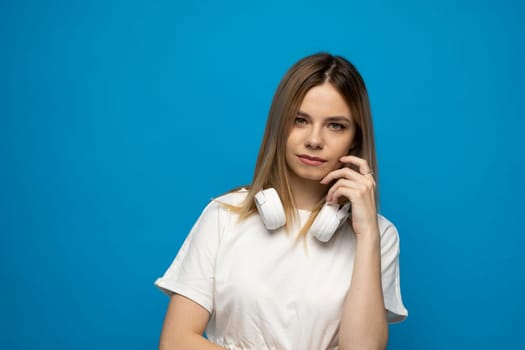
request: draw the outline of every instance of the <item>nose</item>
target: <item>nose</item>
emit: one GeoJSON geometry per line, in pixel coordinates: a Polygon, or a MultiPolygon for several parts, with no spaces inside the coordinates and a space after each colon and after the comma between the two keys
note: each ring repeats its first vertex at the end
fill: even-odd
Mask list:
{"type": "Polygon", "coordinates": [[[313,126],[309,131],[307,135],[306,136],[305,143],[305,147],[314,150],[322,149],[323,145],[323,139],[322,137],[320,128],[313,126]]]}

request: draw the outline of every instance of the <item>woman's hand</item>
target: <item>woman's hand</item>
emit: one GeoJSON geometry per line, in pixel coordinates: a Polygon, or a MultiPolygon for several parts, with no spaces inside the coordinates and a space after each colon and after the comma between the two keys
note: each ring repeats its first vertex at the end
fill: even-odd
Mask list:
{"type": "Polygon", "coordinates": [[[370,168],[366,160],[355,156],[345,156],[340,158],[340,162],[344,164],[354,164],[358,167],[359,171],[352,170],[351,168],[345,166],[339,169],[329,172],[321,181],[322,184],[328,184],[332,181],[337,180],[327,193],[326,202],[333,203],[339,203],[341,199],[346,198],[351,202],[351,208],[352,226],[358,238],[360,235],[377,234],[378,230],[377,217],[377,211],[375,203],[375,190],[376,184],[370,168]]]}

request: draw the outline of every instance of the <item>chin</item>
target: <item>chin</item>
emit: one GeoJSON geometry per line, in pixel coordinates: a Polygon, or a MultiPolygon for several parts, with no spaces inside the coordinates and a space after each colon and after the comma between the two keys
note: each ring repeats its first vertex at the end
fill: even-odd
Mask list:
{"type": "Polygon", "coordinates": [[[300,179],[311,181],[316,181],[318,182],[325,177],[328,173],[329,172],[323,171],[310,171],[306,172],[307,171],[297,174],[300,179]]]}

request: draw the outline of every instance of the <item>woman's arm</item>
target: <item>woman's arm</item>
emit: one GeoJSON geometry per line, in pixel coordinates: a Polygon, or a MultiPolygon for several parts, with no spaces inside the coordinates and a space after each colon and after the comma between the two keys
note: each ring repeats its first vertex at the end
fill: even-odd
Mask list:
{"type": "Polygon", "coordinates": [[[174,294],[170,299],[163,326],[160,338],[159,350],[219,350],[223,348],[210,342],[202,336],[210,316],[209,312],[199,304],[181,295],[174,294]]]}
{"type": "Polygon", "coordinates": [[[351,283],[345,300],[339,334],[340,350],[353,349],[385,349],[388,341],[388,326],[382,291],[381,278],[380,237],[377,229],[373,232],[358,235],[356,253],[351,283]]]}
{"type": "Polygon", "coordinates": [[[351,283],[344,302],[342,319],[339,331],[339,345],[341,350],[385,349],[388,341],[388,326],[382,290],[381,273],[381,248],[377,212],[375,202],[375,192],[376,184],[372,173],[366,160],[355,156],[346,156],[339,159],[342,163],[358,165],[359,171],[344,167],[328,174],[320,183],[327,184],[334,180],[338,181],[329,189],[326,201],[337,203],[340,198],[346,198],[352,203],[351,218],[352,226],[356,236],[357,244],[351,283]]]}

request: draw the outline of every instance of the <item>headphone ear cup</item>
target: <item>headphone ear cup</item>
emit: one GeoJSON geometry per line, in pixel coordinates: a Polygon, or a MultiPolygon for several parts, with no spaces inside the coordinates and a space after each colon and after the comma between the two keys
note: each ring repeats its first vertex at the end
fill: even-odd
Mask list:
{"type": "Polygon", "coordinates": [[[255,203],[259,214],[265,226],[269,230],[275,230],[285,225],[286,221],[286,217],[284,209],[277,192],[274,188],[270,188],[263,190],[259,191],[255,196],[255,203]]]}
{"type": "Polygon", "coordinates": [[[309,230],[310,233],[321,242],[328,242],[339,227],[349,216],[350,203],[347,203],[341,207],[335,204],[326,203],[321,209],[317,217],[312,224],[309,230]]]}

